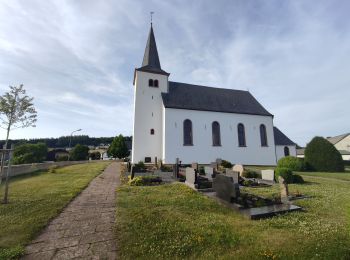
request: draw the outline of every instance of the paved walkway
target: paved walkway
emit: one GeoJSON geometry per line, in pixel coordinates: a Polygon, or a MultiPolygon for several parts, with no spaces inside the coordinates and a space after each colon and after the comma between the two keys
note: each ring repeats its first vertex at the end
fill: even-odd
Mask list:
{"type": "Polygon", "coordinates": [[[104,172],[93,180],[85,190],[78,196],[64,209],[62,213],[51,222],[41,234],[26,247],[26,254],[23,259],[80,259],[116,259],[116,240],[114,236],[115,206],[115,189],[119,185],[120,167],[118,163],[114,162],[106,168],[104,172]]]}

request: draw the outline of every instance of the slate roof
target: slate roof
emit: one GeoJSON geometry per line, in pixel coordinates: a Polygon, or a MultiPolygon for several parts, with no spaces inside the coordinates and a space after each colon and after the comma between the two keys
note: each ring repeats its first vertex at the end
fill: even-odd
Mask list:
{"type": "Polygon", "coordinates": [[[350,133],[347,133],[345,134],[332,137],[327,137],[327,140],[333,144],[334,145],[349,135],[350,133]]]}
{"type": "Polygon", "coordinates": [[[152,24],[151,26],[146,46],[142,64],[142,67],[141,67],[135,70],[166,75],[170,74],[161,69],[156,43],[155,39],[152,24]]]}
{"type": "Polygon", "coordinates": [[[294,145],[296,144],[292,141],[282,132],[276,127],[273,128],[274,132],[274,135],[275,145],[294,145]]]}
{"type": "Polygon", "coordinates": [[[228,89],[216,88],[189,84],[169,81],[169,88],[168,93],[162,93],[163,104],[167,108],[172,108],[194,110],[220,112],[231,113],[248,114],[257,115],[272,116],[248,91],[228,89]]]}

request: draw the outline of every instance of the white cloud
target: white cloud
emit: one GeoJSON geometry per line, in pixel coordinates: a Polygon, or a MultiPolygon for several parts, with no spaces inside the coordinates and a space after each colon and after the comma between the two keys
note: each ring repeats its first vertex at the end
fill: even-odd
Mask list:
{"type": "Polygon", "coordinates": [[[24,83],[29,94],[34,96],[39,115],[38,128],[14,131],[12,137],[33,137],[56,136],[68,133],[73,128],[84,128],[84,133],[94,136],[109,136],[121,133],[130,135],[132,130],[133,69],[141,64],[144,49],[149,28],[149,11],[155,11],[154,26],[162,68],[171,73],[170,80],[228,88],[249,89],[256,97],[275,117],[275,124],[292,139],[302,145],[315,135],[334,135],[350,131],[347,108],[350,94],[350,77],[348,71],[350,64],[350,28],[347,11],[350,7],[347,1],[318,1],[318,5],[303,1],[228,1],[163,1],[159,0],[147,1],[105,0],[101,1],[39,0],[19,1],[9,0],[0,2],[0,89],[4,92],[8,85],[24,83]]]}

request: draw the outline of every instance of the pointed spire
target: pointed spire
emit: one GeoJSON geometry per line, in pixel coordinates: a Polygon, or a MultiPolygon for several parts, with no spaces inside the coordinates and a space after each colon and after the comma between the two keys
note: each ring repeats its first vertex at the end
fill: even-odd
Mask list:
{"type": "Polygon", "coordinates": [[[151,22],[151,26],[145,51],[143,60],[142,64],[142,68],[143,67],[147,66],[154,69],[161,69],[161,67],[158,54],[156,43],[154,35],[152,23],[151,22]]]}
{"type": "Polygon", "coordinates": [[[147,42],[143,59],[142,66],[136,70],[166,75],[169,76],[170,74],[161,69],[156,43],[154,34],[153,29],[152,23],[151,21],[151,26],[147,42]]]}

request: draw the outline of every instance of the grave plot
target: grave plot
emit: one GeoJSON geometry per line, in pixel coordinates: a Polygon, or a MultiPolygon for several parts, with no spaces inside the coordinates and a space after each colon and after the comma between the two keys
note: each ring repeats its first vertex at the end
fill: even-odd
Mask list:
{"type": "Polygon", "coordinates": [[[237,210],[244,215],[251,219],[257,219],[269,217],[293,211],[301,210],[301,208],[290,203],[290,199],[291,197],[288,192],[288,185],[283,178],[279,177],[279,182],[281,193],[279,197],[274,199],[267,199],[262,197],[247,193],[240,192],[240,186],[246,182],[250,181],[264,187],[269,186],[274,184],[274,175],[273,170],[266,170],[261,174],[263,178],[260,183],[253,178],[243,177],[245,170],[242,165],[236,165],[231,169],[226,169],[222,170],[217,162],[216,162],[202,168],[200,168],[196,162],[189,166],[174,166],[179,171],[174,173],[175,176],[185,179],[185,184],[198,191],[202,192],[208,196],[213,198],[231,208],[237,210]]]}

